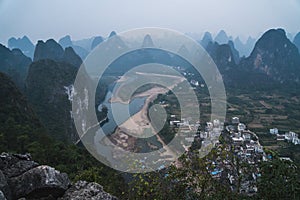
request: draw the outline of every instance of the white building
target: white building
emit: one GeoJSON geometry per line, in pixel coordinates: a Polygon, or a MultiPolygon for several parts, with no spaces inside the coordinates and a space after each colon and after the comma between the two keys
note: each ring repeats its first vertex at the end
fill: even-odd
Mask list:
{"type": "Polygon", "coordinates": [[[190,83],[195,86],[199,86],[199,82],[195,80],[191,80],[191,82],[190,83]]]}
{"type": "Polygon", "coordinates": [[[216,119],[212,121],[214,122],[213,123],[214,127],[219,127],[220,125],[220,120],[216,119]]]}
{"type": "Polygon", "coordinates": [[[274,129],[270,129],[270,134],[278,134],[278,129],[276,128],[272,128],[274,129]]]}
{"type": "Polygon", "coordinates": [[[244,133],[243,135],[243,139],[246,141],[250,141],[251,139],[251,135],[248,133],[244,133]]]}
{"type": "Polygon", "coordinates": [[[245,140],[241,137],[233,137],[232,139],[234,144],[242,144],[244,141],[245,140]]]}
{"type": "Polygon", "coordinates": [[[298,137],[298,134],[295,133],[290,131],[291,132],[285,133],[285,140],[288,140],[286,141],[291,142],[296,145],[299,144],[300,144],[300,141],[298,137]]]}
{"type": "Polygon", "coordinates": [[[208,130],[212,130],[213,128],[213,123],[212,122],[208,122],[206,123],[206,127],[208,130]]]}
{"type": "Polygon", "coordinates": [[[232,120],[232,124],[239,124],[240,122],[238,117],[233,117],[232,120]]]}
{"type": "Polygon", "coordinates": [[[238,131],[240,132],[245,130],[246,129],[246,125],[242,123],[239,123],[238,126],[238,131]]]}

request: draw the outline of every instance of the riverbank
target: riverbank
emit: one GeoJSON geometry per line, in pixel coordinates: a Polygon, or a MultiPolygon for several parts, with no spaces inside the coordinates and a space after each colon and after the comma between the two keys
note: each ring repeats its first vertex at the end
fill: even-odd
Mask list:
{"type": "MultiPolygon", "coordinates": [[[[176,156],[176,152],[173,152],[163,140],[157,133],[151,123],[148,117],[148,110],[151,103],[156,99],[159,94],[166,94],[170,90],[171,90],[175,87],[180,83],[185,80],[184,78],[177,76],[160,75],[143,73],[144,76],[162,76],[167,77],[173,79],[169,83],[168,87],[163,87],[155,86],[143,92],[136,94],[132,99],[140,97],[147,97],[144,104],[140,111],[135,114],[130,118],[116,128],[115,132],[110,136],[113,142],[124,149],[128,151],[137,152],[142,148],[138,146],[137,142],[139,138],[147,138],[155,135],[156,144],[149,142],[145,142],[144,145],[147,145],[146,149],[157,150],[161,148],[165,149],[161,153],[161,155],[166,157],[172,161],[176,156]]],[[[110,103],[117,102],[127,104],[131,102],[122,101],[122,99],[115,96],[110,99],[110,103]]],[[[116,92],[121,89],[121,86],[116,92]]]]}

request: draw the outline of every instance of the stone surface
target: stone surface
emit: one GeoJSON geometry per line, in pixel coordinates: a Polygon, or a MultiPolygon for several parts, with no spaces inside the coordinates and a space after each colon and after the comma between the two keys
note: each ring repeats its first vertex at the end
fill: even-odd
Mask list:
{"type": "Polygon", "coordinates": [[[117,200],[117,198],[104,191],[102,186],[96,183],[89,183],[85,181],[79,181],[69,189],[66,192],[62,198],[59,198],[59,200],[71,200],[69,199],[76,200],[87,200],[85,199],[94,200],[117,200]]]}
{"type": "Polygon", "coordinates": [[[0,169],[0,200],[4,199],[5,196],[10,196],[10,191],[6,178],[0,169]]]}
{"type": "Polygon", "coordinates": [[[35,162],[31,160],[31,158],[30,154],[20,155],[22,154],[14,154],[2,153],[0,156],[0,169],[7,178],[15,177],[20,175],[25,172],[39,165],[35,162]]]}
{"type": "Polygon", "coordinates": [[[13,198],[16,199],[23,197],[27,197],[39,199],[51,196],[55,198],[63,195],[68,188],[70,184],[69,178],[66,173],[61,173],[53,168],[48,166],[43,165],[34,168],[28,171],[17,177],[12,178],[8,181],[13,195],[13,198]]]}
{"type": "Polygon", "coordinates": [[[6,199],[2,191],[0,189],[0,200],[6,200],[6,199]]]}

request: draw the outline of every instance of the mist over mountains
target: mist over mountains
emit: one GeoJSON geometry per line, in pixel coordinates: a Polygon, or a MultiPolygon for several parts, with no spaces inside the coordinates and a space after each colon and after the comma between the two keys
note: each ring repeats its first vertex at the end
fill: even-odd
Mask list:
{"type": "MultiPolygon", "coordinates": [[[[38,41],[35,47],[32,49],[32,43],[27,36],[20,39],[11,38],[9,41],[9,48],[2,45],[0,47],[0,71],[13,80],[19,89],[27,98],[33,109],[49,133],[56,133],[54,137],[62,140],[71,141],[76,140],[76,134],[69,110],[71,110],[71,104],[66,88],[71,88],[76,76],[77,71],[83,60],[89,52],[106,39],[102,35],[79,41],[72,41],[70,36],[66,36],[62,38],[58,42],[53,39],[45,41],[38,41]]],[[[254,43],[254,39],[249,37],[246,44],[242,43],[239,38],[234,39],[221,30],[213,40],[212,33],[206,32],[199,43],[205,48],[215,62],[221,73],[226,87],[231,88],[251,88],[274,87],[278,85],[289,87],[290,86],[298,86],[300,78],[300,57],[299,53],[300,37],[300,32],[295,37],[293,42],[288,39],[286,32],[282,29],[272,29],[267,31],[254,43]]],[[[179,63],[184,67],[192,67],[175,56],[165,52],[156,51],[150,50],[144,51],[138,51],[126,57],[121,58],[112,64],[108,72],[119,75],[127,71],[134,66],[149,62],[160,62],[170,65],[174,65],[179,63]]],[[[150,35],[147,35],[144,39],[143,47],[149,47],[154,45],[150,35]]],[[[118,38],[119,46],[125,45],[121,38],[118,38]]],[[[109,37],[117,36],[116,32],[112,31],[109,37]]],[[[184,51],[184,47],[180,50],[184,51]]]]}

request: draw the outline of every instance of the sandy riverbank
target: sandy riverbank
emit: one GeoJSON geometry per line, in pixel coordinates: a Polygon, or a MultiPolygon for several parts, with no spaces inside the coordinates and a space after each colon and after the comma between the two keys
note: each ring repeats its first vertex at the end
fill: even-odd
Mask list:
{"type": "MultiPolygon", "coordinates": [[[[143,73],[143,75],[148,76],[167,76],[174,79],[173,83],[168,86],[168,88],[161,87],[155,86],[148,90],[141,93],[135,95],[133,98],[138,97],[147,97],[143,106],[142,109],[122,124],[117,128],[114,134],[112,134],[112,138],[117,144],[121,146],[125,149],[130,150],[136,149],[136,142],[132,142],[137,140],[135,139],[142,136],[142,134],[145,134],[145,130],[151,130],[152,134],[156,136],[158,142],[161,143],[165,151],[160,154],[163,156],[169,156],[170,159],[176,157],[176,153],[171,150],[164,142],[160,136],[156,133],[154,128],[152,127],[150,122],[148,118],[148,110],[150,103],[156,99],[158,94],[163,94],[167,93],[171,89],[172,89],[184,80],[184,78],[177,76],[146,74],[143,73]]],[[[122,99],[115,96],[115,97],[111,99],[111,102],[119,102],[127,104],[130,103],[122,101],[122,99]]],[[[155,149],[152,144],[149,148],[155,149]]]]}

